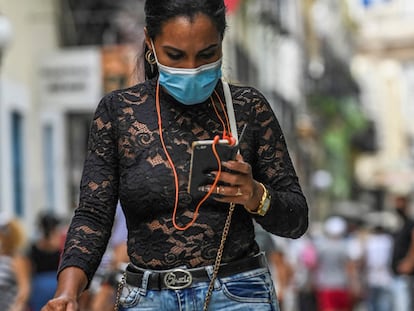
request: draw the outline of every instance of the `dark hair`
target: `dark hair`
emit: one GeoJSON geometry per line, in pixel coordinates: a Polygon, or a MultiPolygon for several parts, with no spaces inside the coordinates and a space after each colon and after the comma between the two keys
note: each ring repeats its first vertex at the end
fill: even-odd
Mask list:
{"type": "Polygon", "coordinates": [[[49,238],[52,231],[58,227],[60,223],[60,219],[58,218],[54,215],[47,213],[43,213],[38,216],[38,223],[39,227],[42,232],[42,233],[45,238],[49,238]]]}
{"type": "MultiPolygon", "coordinates": [[[[226,8],[223,0],[146,0],[145,5],[145,19],[147,32],[150,38],[154,40],[156,36],[160,34],[164,23],[171,19],[179,16],[183,16],[192,19],[199,13],[205,14],[208,18],[209,16],[223,39],[226,26],[226,8]]],[[[158,73],[156,66],[151,65],[144,57],[145,67],[145,76],[149,79],[156,76],[158,73]]],[[[144,55],[147,51],[149,47],[145,46],[144,51],[144,55]]]]}

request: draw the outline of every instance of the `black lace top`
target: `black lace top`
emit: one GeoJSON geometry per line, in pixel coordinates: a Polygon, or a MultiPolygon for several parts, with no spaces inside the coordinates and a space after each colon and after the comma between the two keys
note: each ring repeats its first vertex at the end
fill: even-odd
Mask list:
{"type": "MultiPolygon", "coordinates": [[[[175,199],[175,187],[173,174],[160,141],[155,101],[156,80],[152,79],[130,88],[113,92],[102,99],[97,108],[91,128],[87,154],[81,184],[80,201],[71,223],[59,271],[71,265],[83,269],[90,280],[95,272],[110,236],[118,198],[126,217],[128,232],[128,252],[131,262],[140,267],[156,269],[166,269],[184,265],[191,267],[213,264],[228,211],[228,205],[209,199],[201,206],[197,220],[189,229],[182,231],[175,229],[172,223],[172,217],[175,199]]],[[[254,178],[267,186],[272,198],[271,207],[264,217],[249,214],[242,206],[236,205],[223,255],[223,263],[257,252],[258,248],[254,235],[253,217],[267,231],[283,237],[298,238],[306,231],[308,224],[308,208],[289,155],[280,126],[266,99],[254,88],[230,85],[239,134],[247,122],[246,134],[240,145],[241,156],[251,164],[254,178]]],[[[176,220],[182,227],[190,221],[198,201],[187,193],[191,148],[191,143],[196,140],[212,139],[223,130],[210,100],[195,106],[182,105],[162,90],[160,95],[163,136],[179,178],[179,205],[176,220]]],[[[219,82],[216,91],[224,98],[222,86],[219,82]]]]}

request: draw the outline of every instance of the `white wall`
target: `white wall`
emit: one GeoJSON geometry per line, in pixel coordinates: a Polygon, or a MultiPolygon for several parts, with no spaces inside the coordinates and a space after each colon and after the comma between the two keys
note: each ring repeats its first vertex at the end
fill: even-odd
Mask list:
{"type": "Polygon", "coordinates": [[[279,30],[273,25],[265,25],[260,19],[261,3],[252,1],[248,2],[248,7],[246,11],[246,16],[242,15],[233,15],[229,16],[228,21],[229,26],[225,39],[229,43],[226,47],[225,55],[231,55],[226,58],[225,68],[230,76],[234,76],[236,64],[231,60],[235,58],[231,45],[237,44],[242,46],[250,61],[254,64],[257,69],[257,85],[264,94],[275,91],[294,105],[303,104],[303,92],[302,88],[303,80],[303,65],[304,58],[301,45],[302,35],[302,22],[300,18],[300,2],[292,0],[288,2],[283,2],[284,16],[285,26],[289,32],[287,35],[280,35],[279,30]]]}
{"type": "Polygon", "coordinates": [[[2,191],[1,208],[11,208],[12,201],[10,187],[10,181],[12,177],[8,173],[10,161],[7,151],[11,146],[5,142],[11,137],[8,127],[8,117],[11,111],[17,109],[24,117],[24,142],[25,162],[24,169],[25,185],[24,220],[26,227],[30,230],[33,226],[35,214],[43,205],[43,183],[41,151],[41,136],[38,110],[39,106],[38,95],[36,83],[37,79],[37,64],[39,56],[57,46],[57,36],[55,8],[58,2],[53,0],[0,0],[0,12],[10,20],[13,31],[12,40],[9,47],[3,53],[3,58],[1,70],[1,75],[3,79],[2,88],[2,101],[0,105],[2,119],[0,124],[2,137],[1,154],[1,181],[0,186],[2,191]]]}
{"type": "MultiPolygon", "coordinates": [[[[86,47],[73,49],[57,50],[47,53],[39,59],[38,64],[39,75],[38,79],[40,128],[50,127],[52,131],[52,141],[48,142],[53,146],[50,158],[53,163],[48,163],[52,169],[52,175],[54,191],[54,202],[48,202],[59,215],[66,216],[72,212],[72,207],[69,202],[68,191],[68,177],[69,179],[67,148],[76,148],[76,146],[68,146],[67,141],[68,134],[66,114],[72,112],[80,112],[93,113],[102,95],[102,77],[100,48],[86,47]]],[[[46,198],[48,189],[43,189],[42,194],[46,198]]],[[[46,166],[42,174],[47,171],[46,166]]],[[[40,146],[44,146],[44,141],[40,146]]]]}

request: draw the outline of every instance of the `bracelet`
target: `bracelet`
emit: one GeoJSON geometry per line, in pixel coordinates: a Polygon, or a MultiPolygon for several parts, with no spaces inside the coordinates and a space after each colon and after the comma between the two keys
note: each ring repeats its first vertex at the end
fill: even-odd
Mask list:
{"type": "Polygon", "coordinates": [[[268,191],[266,187],[261,183],[259,183],[260,185],[263,189],[263,194],[260,201],[258,206],[257,211],[253,211],[249,210],[246,208],[247,211],[252,214],[257,214],[261,216],[264,216],[267,212],[269,209],[271,201],[271,196],[268,191]]]}

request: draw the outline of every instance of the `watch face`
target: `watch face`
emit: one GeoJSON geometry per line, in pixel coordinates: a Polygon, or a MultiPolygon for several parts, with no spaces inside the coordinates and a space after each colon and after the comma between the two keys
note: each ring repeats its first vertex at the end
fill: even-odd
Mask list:
{"type": "Polygon", "coordinates": [[[268,194],[265,199],[263,204],[258,212],[261,216],[264,216],[267,212],[270,206],[270,197],[268,194]]]}

